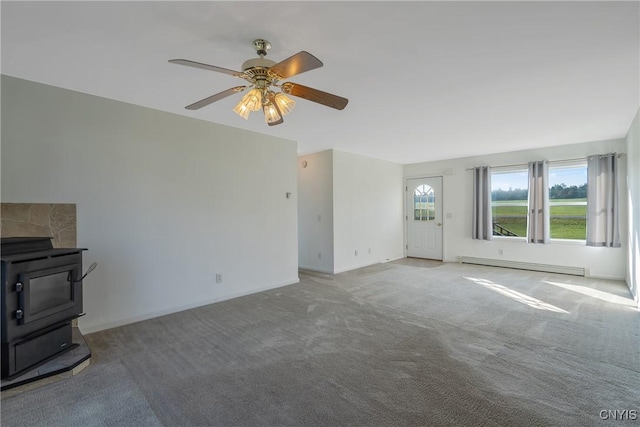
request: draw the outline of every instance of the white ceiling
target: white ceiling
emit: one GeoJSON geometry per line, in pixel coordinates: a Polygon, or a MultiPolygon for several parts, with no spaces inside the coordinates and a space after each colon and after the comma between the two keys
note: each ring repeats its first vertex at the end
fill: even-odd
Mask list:
{"type": "Polygon", "coordinates": [[[127,2],[1,2],[1,69],[4,74],[236,127],[296,140],[301,154],[332,148],[402,163],[408,163],[624,137],[640,103],[640,2],[127,2]],[[237,70],[243,61],[256,55],[251,40],[265,37],[273,46],[267,58],[278,61],[305,49],[324,62],[324,67],[294,77],[289,80],[346,97],[351,101],[344,111],[339,111],[301,99],[281,126],[268,127],[258,112],[245,121],[231,111],[241,95],[235,95],[197,111],[186,111],[183,106],[244,82],[231,76],[168,63],[171,58],[183,58],[237,70]]]}

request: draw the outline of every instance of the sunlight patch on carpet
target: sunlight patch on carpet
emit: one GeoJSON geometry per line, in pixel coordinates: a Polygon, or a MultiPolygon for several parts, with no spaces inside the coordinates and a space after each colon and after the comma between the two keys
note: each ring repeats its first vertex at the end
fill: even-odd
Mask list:
{"type": "Polygon", "coordinates": [[[476,278],[463,276],[465,279],[501,294],[528,306],[536,309],[569,314],[568,311],[547,303],[543,301],[515,291],[503,285],[498,284],[486,279],[476,278]]]}
{"type": "Polygon", "coordinates": [[[634,300],[630,297],[625,297],[595,289],[589,287],[571,284],[549,281],[544,281],[542,282],[555,286],[578,293],[607,302],[630,307],[635,310],[635,305],[634,300]]]}

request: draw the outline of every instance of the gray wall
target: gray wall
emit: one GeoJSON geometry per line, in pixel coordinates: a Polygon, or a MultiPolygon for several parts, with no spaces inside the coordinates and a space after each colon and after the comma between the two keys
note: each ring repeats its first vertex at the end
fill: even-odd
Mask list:
{"type": "Polygon", "coordinates": [[[77,245],[90,249],[85,255],[85,267],[95,260],[99,265],[84,283],[84,307],[87,315],[80,319],[80,329],[86,333],[298,281],[297,273],[296,142],[281,139],[9,77],[2,75],[2,202],[77,204],[77,245]],[[215,281],[216,273],[222,274],[222,284],[215,281]]]}
{"type": "Polygon", "coordinates": [[[403,257],[402,219],[403,215],[402,165],[391,162],[334,150],[329,150],[298,157],[298,181],[300,197],[299,211],[299,259],[301,268],[330,273],[337,273],[403,257]]]}
{"type": "Polygon", "coordinates": [[[299,264],[300,268],[328,273],[334,273],[333,198],[333,150],[327,150],[322,152],[300,156],[298,160],[298,187],[299,199],[298,208],[299,264]]]}
{"type": "Polygon", "coordinates": [[[333,149],[334,258],[334,272],[340,272],[354,269],[368,265],[404,257],[403,242],[403,189],[402,178],[403,168],[400,164],[339,151],[333,149]]]}

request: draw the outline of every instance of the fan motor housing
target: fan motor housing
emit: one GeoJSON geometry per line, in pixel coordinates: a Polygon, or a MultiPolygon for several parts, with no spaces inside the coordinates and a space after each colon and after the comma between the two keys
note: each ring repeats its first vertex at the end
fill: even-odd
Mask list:
{"type": "Polygon", "coordinates": [[[242,64],[242,70],[245,71],[249,70],[253,68],[263,68],[267,69],[272,67],[277,62],[264,58],[253,58],[246,61],[242,64]]]}

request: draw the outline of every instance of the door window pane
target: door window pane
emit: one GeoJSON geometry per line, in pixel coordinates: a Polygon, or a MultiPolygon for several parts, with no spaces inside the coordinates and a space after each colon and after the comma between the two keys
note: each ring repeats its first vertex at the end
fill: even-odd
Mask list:
{"type": "Polygon", "coordinates": [[[417,187],[414,192],[414,221],[431,221],[435,220],[435,194],[432,187],[423,184],[417,187]]]}

